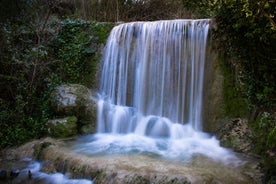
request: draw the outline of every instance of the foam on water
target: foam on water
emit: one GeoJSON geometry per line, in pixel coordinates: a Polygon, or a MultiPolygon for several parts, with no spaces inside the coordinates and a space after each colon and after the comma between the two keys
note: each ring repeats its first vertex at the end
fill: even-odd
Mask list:
{"type": "Polygon", "coordinates": [[[122,24],[113,28],[106,45],[102,65],[102,72],[98,102],[98,133],[80,138],[74,148],[77,152],[90,155],[97,154],[143,154],[181,161],[189,161],[193,156],[202,155],[226,163],[238,163],[239,161],[230,150],[220,147],[219,142],[216,138],[204,133],[202,129],[202,115],[205,69],[208,64],[205,60],[207,41],[210,19],[202,20],[182,20],[147,22],[137,22],[122,24]]]}
{"type": "Polygon", "coordinates": [[[158,137],[153,137],[141,135],[133,133],[123,134],[97,133],[97,134],[84,136],[78,139],[76,144],[74,144],[73,148],[76,152],[88,155],[147,155],[151,157],[164,159],[168,159],[173,161],[182,162],[187,162],[191,161],[194,157],[199,156],[204,156],[209,158],[215,161],[223,162],[225,164],[235,166],[239,165],[242,163],[235,155],[231,150],[220,147],[219,142],[216,138],[209,135],[201,132],[197,132],[191,129],[192,128],[188,125],[180,128],[190,131],[188,136],[178,138],[158,137]]]}
{"type": "Polygon", "coordinates": [[[92,184],[94,183],[90,180],[84,179],[70,179],[69,175],[64,174],[60,173],[48,174],[40,171],[42,167],[43,163],[38,162],[27,158],[22,161],[29,163],[26,168],[21,170],[19,176],[12,180],[12,184],[21,184],[25,183],[32,184],[32,183],[37,184],[92,184]],[[31,178],[29,178],[29,170],[31,173],[31,178]]]}

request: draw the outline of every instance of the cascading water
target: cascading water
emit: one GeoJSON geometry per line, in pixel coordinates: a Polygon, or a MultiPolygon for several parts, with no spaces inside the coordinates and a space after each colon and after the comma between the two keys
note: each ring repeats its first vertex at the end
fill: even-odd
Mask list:
{"type": "Polygon", "coordinates": [[[204,155],[211,158],[225,161],[235,157],[229,151],[219,146],[219,142],[214,138],[202,132],[202,119],[203,85],[205,70],[205,52],[210,20],[206,19],[203,20],[182,20],[147,22],[135,22],[118,25],[112,30],[105,49],[102,66],[102,72],[98,104],[98,133],[92,136],[83,138],[83,142],[78,146],[77,151],[89,154],[117,153],[124,154],[146,154],[162,156],[167,158],[188,159],[195,155],[204,155]]]}
{"type": "Polygon", "coordinates": [[[172,125],[168,125],[169,121],[179,124],[189,124],[196,130],[201,130],[201,117],[204,72],[206,43],[209,25],[209,20],[200,20],[194,21],[176,20],[178,21],[139,22],[120,25],[113,29],[106,47],[106,50],[103,61],[103,67],[100,92],[102,103],[105,103],[105,108],[100,105],[99,132],[125,133],[136,132],[136,133],[153,135],[166,134],[170,136],[177,136],[172,131],[165,133],[170,130],[172,125]],[[140,127],[142,124],[146,124],[144,128],[140,127]],[[108,111],[112,113],[105,113],[108,111]]]}

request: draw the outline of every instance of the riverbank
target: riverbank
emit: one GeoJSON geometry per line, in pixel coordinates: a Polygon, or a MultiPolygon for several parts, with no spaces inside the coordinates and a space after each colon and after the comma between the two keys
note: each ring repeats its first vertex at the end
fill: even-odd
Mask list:
{"type": "Polygon", "coordinates": [[[241,183],[261,183],[261,174],[258,168],[258,162],[251,158],[240,155],[238,156],[243,160],[243,164],[237,165],[239,166],[228,165],[213,161],[204,157],[196,156],[188,162],[175,162],[141,155],[137,156],[125,155],[107,155],[87,156],[76,153],[66,147],[66,143],[69,140],[56,140],[49,138],[44,138],[46,139],[37,140],[30,142],[17,148],[2,151],[0,159],[1,166],[6,165],[6,168],[10,167],[13,163],[20,163],[21,160],[27,157],[46,163],[41,167],[40,171],[50,174],[59,173],[70,175],[70,178],[83,178],[92,180],[96,183],[215,183],[241,183]]]}

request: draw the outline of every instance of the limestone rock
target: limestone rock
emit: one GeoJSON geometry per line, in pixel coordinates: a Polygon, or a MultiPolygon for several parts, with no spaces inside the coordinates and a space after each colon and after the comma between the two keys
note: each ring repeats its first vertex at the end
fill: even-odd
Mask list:
{"type": "MultiPolygon", "coordinates": [[[[203,157],[193,160],[191,164],[183,162],[177,162],[140,155],[106,155],[88,156],[79,154],[67,147],[69,143],[61,140],[57,140],[50,138],[43,138],[45,139],[35,140],[17,148],[13,148],[13,152],[17,153],[14,158],[18,162],[27,156],[30,158],[41,161],[44,165],[41,171],[48,173],[55,173],[57,172],[69,174],[71,178],[85,178],[93,180],[93,183],[103,183],[107,184],[122,183],[175,183],[189,183],[193,184],[204,183],[216,183],[231,184],[235,183],[242,184],[261,183],[258,177],[260,173],[259,169],[254,169],[258,166],[256,161],[250,157],[247,157],[243,165],[232,166],[227,164],[225,165],[203,157]]],[[[7,170],[6,164],[0,161],[0,170],[7,170]]],[[[4,160],[11,150],[4,150],[9,151],[4,154],[0,154],[4,160]]],[[[30,183],[29,176],[25,176],[26,180],[19,183],[30,183]]],[[[7,159],[7,164],[10,165],[11,161],[7,159]]],[[[12,166],[11,168],[17,168],[22,169],[16,166],[12,166]]],[[[20,174],[16,179],[20,178],[20,174]]]]}
{"type": "Polygon", "coordinates": [[[50,136],[58,138],[63,138],[67,137],[74,136],[77,134],[77,118],[74,116],[70,116],[72,117],[68,117],[60,119],[49,120],[47,123],[48,132],[50,136]]]}
{"type": "Polygon", "coordinates": [[[222,127],[217,130],[216,135],[217,137],[220,141],[222,146],[226,147],[231,148],[235,151],[239,152],[243,152],[246,153],[251,151],[253,147],[252,141],[253,135],[253,134],[248,125],[248,121],[244,119],[233,119],[224,124],[222,127]]]}
{"type": "Polygon", "coordinates": [[[97,105],[92,93],[91,90],[86,87],[82,85],[76,84],[66,84],[68,85],[63,85],[59,86],[52,92],[50,102],[51,100],[51,105],[53,109],[57,116],[76,116],[78,119],[78,130],[83,130],[83,126],[91,128],[89,129],[85,129],[85,131],[81,131],[80,133],[94,133],[95,131],[97,116],[97,105]]]}
{"type": "Polygon", "coordinates": [[[45,162],[44,164],[43,162],[42,169],[41,167],[40,171],[48,174],[52,174],[57,172],[55,167],[54,164],[55,163],[49,162],[45,162]]]}

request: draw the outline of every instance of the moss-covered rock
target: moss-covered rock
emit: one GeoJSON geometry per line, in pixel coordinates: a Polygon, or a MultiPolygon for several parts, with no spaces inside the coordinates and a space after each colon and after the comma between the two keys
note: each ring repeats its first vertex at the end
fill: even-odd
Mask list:
{"type": "Polygon", "coordinates": [[[48,132],[50,136],[57,138],[64,138],[74,136],[77,134],[77,118],[74,116],[70,116],[72,117],[68,117],[60,119],[49,120],[47,123],[48,132]]]}
{"type": "Polygon", "coordinates": [[[91,133],[95,132],[96,123],[97,117],[97,105],[90,89],[82,85],[76,84],[68,84],[59,86],[52,92],[51,97],[51,105],[53,110],[57,116],[76,116],[78,119],[78,129],[80,133],[91,133]]]}

